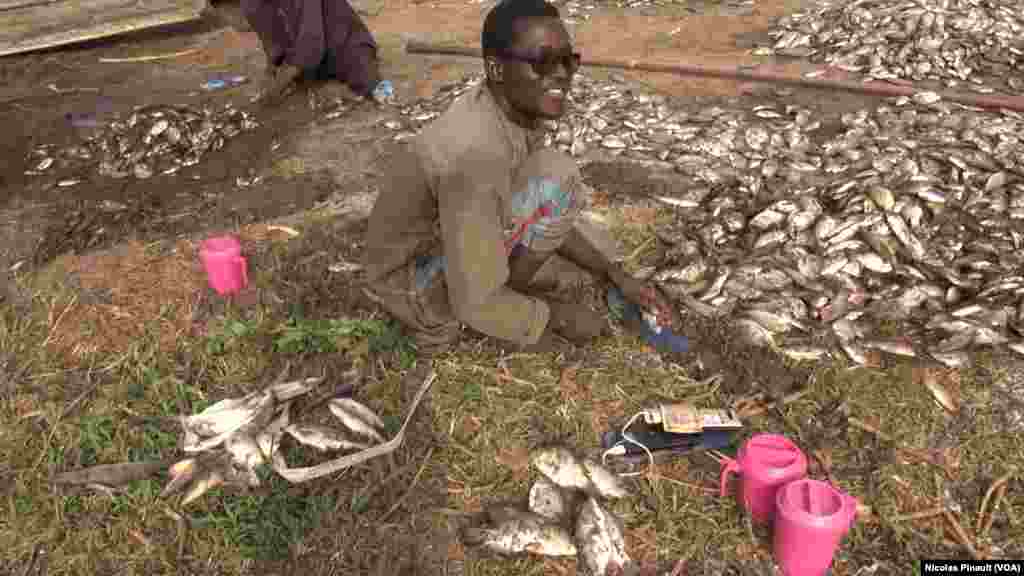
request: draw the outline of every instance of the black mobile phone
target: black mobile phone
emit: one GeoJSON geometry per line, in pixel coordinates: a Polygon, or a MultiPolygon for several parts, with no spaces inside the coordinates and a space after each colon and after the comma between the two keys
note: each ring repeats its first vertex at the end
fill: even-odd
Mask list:
{"type": "Polygon", "coordinates": [[[606,432],[602,437],[602,447],[607,450],[621,443],[627,455],[644,454],[644,450],[634,442],[642,444],[651,452],[662,451],[673,451],[682,452],[695,449],[717,449],[726,447],[732,442],[732,436],[731,431],[719,430],[706,431],[699,434],[689,434],[669,433],[659,429],[637,427],[626,431],[626,435],[635,442],[626,441],[621,430],[614,430],[606,432]]]}

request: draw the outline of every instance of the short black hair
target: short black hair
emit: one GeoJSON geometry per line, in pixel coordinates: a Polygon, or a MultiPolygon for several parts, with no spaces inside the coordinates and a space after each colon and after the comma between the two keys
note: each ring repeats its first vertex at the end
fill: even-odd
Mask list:
{"type": "Polygon", "coordinates": [[[520,20],[531,18],[561,18],[558,8],[546,0],[500,0],[498,4],[490,10],[485,19],[482,34],[482,50],[485,57],[499,56],[502,52],[508,50],[516,40],[517,24],[520,20]]]}

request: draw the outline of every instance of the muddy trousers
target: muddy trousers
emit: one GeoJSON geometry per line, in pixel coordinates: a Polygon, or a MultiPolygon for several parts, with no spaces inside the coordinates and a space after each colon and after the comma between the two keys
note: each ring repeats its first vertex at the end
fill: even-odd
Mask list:
{"type": "MultiPolygon", "coordinates": [[[[454,315],[443,271],[443,258],[426,256],[414,260],[382,279],[364,287],[364,293],[403,324],[414,340],[418,349],[428,354],[440,351],[458,339],[463,325],[454,315]]],[[[509,251],[509,266],[511,273],[506,285],[520,292],[549,300],[566,301],[579,298],[583,290],[596,284],[596,279],[587,271],[556,253],[570,232],[575,228],[611,259],[617,255],[614,242],[606,229],[578,214],[569,214],[566,222],[548,221],[546,237],[529,245],[519,244],[509,251]],[[530,259],[533,265],[517,266],[519,259],[530,259]]],[[[521,173],[514,180],[514,193],[512,205],[530,205],[524,198],[539,188],[556,191],[568,180],[581,178],[572,159],[551,150],[543,150],[526,159],[521,173]]]]}

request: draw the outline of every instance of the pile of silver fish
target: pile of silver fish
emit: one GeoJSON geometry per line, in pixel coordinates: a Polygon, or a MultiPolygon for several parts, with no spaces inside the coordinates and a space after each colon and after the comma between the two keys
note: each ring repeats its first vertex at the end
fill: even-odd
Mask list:
{"type": "MultiPolygon", "coordinates": [[[[875,363],[883,353],[931,358],[953,368],[966,365],[973,346],[1005,346],[1024,355],[1024,147],[1024,115],[1010,111],[990,112],[943,101],[931,91],[830,119],[803,107],[769,104],[743,109],[714,106],[698,110],[678,109],[663,97],[629,90],[624,86],[580,77],[572,90],[573,110],[550,128],[547,141],[583,161],[624,160],[647,167],[658,176],[669,170],[676,194],[645,199],[674,213],[655,233],[669,247],[665,261],[641,272],[657,281],[691,314],[733,318],[751,343],[775,347],[794,359],[817,360],[842,352],[857,364],[875,363]]],[[[417,119],[428,114],[427,107],[412,107],[417,119]]]]}
{"type": "MultiPolygon", "coordinates": [[[[702,9],[706,8],[705,4],[688,0],[607,0],[584,2],[576,0],[568,0],[564,2],[555,2],[561,12],[563,21],[570,25],[574,25],[588,21],[593,13],[603,7],[612,7],[622,9],[642,9],[684,5],[702,9]]],[[[725,0],[717,7],[720,11],[723,8],[734,14],[740,12],[749,13],[753,5],[753,0],[725,0]]]]}
{"type": "MultiPolygon", "coordinates": [[[[311,447],[322,453],[371,448],[370,444],[350,438],[342,430],[327,426],[290,423],[290,407],[293,399],[306,393],[324,379],[318,377],[268,387],[241,398],[229,398],[213,404],[200,413],[178,418],[184,432],[184,450],[190,456],[172,465],[169,471],[170,480],[161,494],[165,497],[188,487],[181,505],[192,502],[211,489],[223,485],[257,487],[262,485],[257,470],[267,463],[276,471],[288,469],[279,447],[285,433],[302,445],[311,447]]],[[[350,398],[335,398],[328,401],[329,410],[349,431],[376,444],[384,443],[384,422],[366,406],[350,398]]]]}
{"type": "Polygon", "coordinates": [[[1013,92],[1018,92],[1024,84],[1021,77],[1022,47],[1020,40],[1024,27],[1024,5],[1013,0],[858,0],[853,2],[826,2],[809,11],[783,17],[773,32],[774,45],[754,50],[758,54],[778,54],[805,57],[874,79],[937,80],[951,87],[962,85],[984,94],[1003,84],[1013,92]],[[989,79],[1000,84],[987,84],[989,79]]]}
{"type": "Polygon", "coordinates": [[[578,457],[566,447],[552,447],[537,451],[531,458],[531,464],[543,475],[530,488],[528,509],[505,506],[495,506],[487,509],[488,527],[465,529],[463,540],[471,546],[481,546],[498,553],[512,555],[525,553],[556,557],[577,557],[591,575],[602,576],[611,573],[629,574],[638,568],[626,551],[623,524],[600,500],[607,498],[622,498],[628,495],[619,478],[595,461],[578,457]]]}
{"type": "MultiPolygon", "coordinates": [[[[157,105],[140,108],[132,112],[126,119],[113,121],[85,138],[81,144],[61,149],[48,145],[39,146],[30,152],[27,175],[43,175],[55,170],[80,172],[82,168],[93,167],[104,177],[148,179],[156,174],[173,174],[182,168],[198,164],[207,153],[221,149],[227,141],[240,133],[257,128],[258,124],[248,112],[236,109],[230,104],[218,109],[196,109],[184,106],[157,105]]],[[[78,180],[61,180],[60,185],[72,185],[78,180]]]]}

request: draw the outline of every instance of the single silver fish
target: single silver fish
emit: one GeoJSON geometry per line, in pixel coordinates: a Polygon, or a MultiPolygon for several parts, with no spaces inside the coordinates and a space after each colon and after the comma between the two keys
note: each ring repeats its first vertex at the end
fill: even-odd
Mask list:
{"type": "Polygon", "coordinates": [[[903,339],[877,340],[867,340],[863,341],[863,346],[867,348],[880,350],[891,354],[909,357],[916,357],[916,354],[911,343],[903,339]]]}
{"type": "Polygon", "coordinates": [[[780,244],[788,238],[787,232],[780,230],[773,230],[760,235],[755,242],[754,249],[762,249],[780,244]]]}
{"type": "Polygon", "coordinates": [[[340,431],[328,427],[311,424],[301,425],[294,424],[284,428],[284,431],[301,444],[312,447],[322,452],[341,450],[365,450],[371,446],[365,444],[351,441],[345,438],[340,431]]]}
{"type": "Polygon", "coordinates": [[[251,486],[256,487],[260,486],[260,481],[256,469],[265,463],[265,458],[253,436],[243,432],[237,432],[225,441],[224,445],[227,452],[231,454],[234,465],[241,470],[247,483],[251,486]]]}
{"type": "Polygon", "coordinates": [[[374,413],[374,412],[364,405],[353,399],[344,397],[331,399],[331,404],[342,407],[350,413],[354,414],[367,423],[372,425],[379,429],[384,429],[386,426],[383,420],[374,413]]]}
{"type": "Polygon", "coordinates": [[[795,327],[801,330],[806,330],[805,326],[787,315],[778,313],[772,311],[759,309],[751,309],[744,312],[745,316],[753,320],[771,332],[778,333],[784,333],[795,327]]]}
{"type": "Polygon", "coordinates": [[[549,522],[540,516],[524,513],[511,515],[493,527],[483,528],[468,528],[463,533],[463,541],[470,546],[481,546],[500,554],[513,555],[526,553],[530,554],[557,557],[577,556],[578,550],[569,531],[559,525],[549,522]]]}
{"type": "Polygon", "coordinates": [[[796,361],[818,361],[828,356],[829,352],[827,348],[811,346],[787,345],[780,349],[785,356],[796,361]]]}
{"type": "Polygon", "coordinates": [[[933,349],[928,351],[932,358],[949,368],[962,368],[970,365],[970,356],[966,352],[960,351],[945,351],[933,349]]]}
{"type": "Polygon", "coordinates": [[[924,245],[911,232],[906,223],[900,215],[890,213],[886,215],[886,220],[889,224],[894,234],[907,249],[914,260],[923,260],[926,251],[924,245]]]}
{"type": "Polygon", "coordinates": [[[245,425],[257,420],[264,415],[269,417],[273,407],[274,398],[268,390],[251,394],[242,398],[231,398],[220,401],[210,406],[198,414],[182,417],[181,422],[185,429],[201,437],[214,437],[235,431],[245,425]]]}
{"type": "Polygon", "coordinates": [[[736,321],[736,326],[739,337],[748,344],[755,347],[774,347],[775,343],[773,335],[769,330],[754,320],[746,318],[742,318],[736,321]]]}
{"type": "Polygon", "coordinates": [[[620,520],[593,498],[588,498],[583,505],[576,523],[576,539],[579,544],[580,552],[583,562],[590,574],[599,575],[608,575],[610,569],[624,570],[632,561],[626,550],[623,528],[620,520]]]}
{"type": "Polygon", "coordinates": [[[756,215],[750,220],[749,225],[754,228],[765,230],[781,224],[786,218],[785,214],[776,211],[769,208],[762,211],[756,215]]]}
{"type": "Polygon", "coordinates": [[[384,439],[378,431],[374,429],[372,425],[350,411],[346,405],[341,403],[336,403],[333,398],[328,404],[329,409],[333,415],[339,419],[345,426],[355,433],[369,438],[379,443],[385,443],[384,439]]]}
{"type": "Polygon", "coordinates": [[[575,494],[562,489],[552,481],[542,476],[531,487],[529,494],[529,510],[555,523],[562,523],[566,521],[575,513],[575,494]]]}

